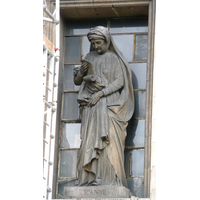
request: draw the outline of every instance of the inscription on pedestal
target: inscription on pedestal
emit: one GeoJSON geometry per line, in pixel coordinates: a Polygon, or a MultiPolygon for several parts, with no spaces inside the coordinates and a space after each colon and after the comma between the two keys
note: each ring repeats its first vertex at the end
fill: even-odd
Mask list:
{"type": "Polygon", "coordinates": [[[79,187],[75,187],[69,186],[64,188],[64,197],[67,198],[96,198],[94,199],[99,198],[128,198],[131,196],[130,191],[126,188],[122,186],[97,186],[79,187]]]}
{"type": "Polygon", "coordinates": [[[86,190],[84,190],[84,195],[83,193],[84,197],[86,195],[106,195],[106,190],[104,189],[100,190],[102,189],[93,189],[95,190],[89,189],[91,190],[88,189],[86,190]]]}

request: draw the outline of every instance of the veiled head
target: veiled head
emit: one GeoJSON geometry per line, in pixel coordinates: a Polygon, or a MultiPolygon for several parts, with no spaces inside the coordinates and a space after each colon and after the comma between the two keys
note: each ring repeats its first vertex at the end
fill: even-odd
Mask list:
{"type": "Polygon", "coordinates": [[[109,48],[110,44],[110,34],[109,32],[105,27],[101,26],[97,26],[93,28],[92,28],[88,34],[87,35],[88,38],[91,43],[91,50],[96,51],[100,54],[102,54],[109,48]]]}

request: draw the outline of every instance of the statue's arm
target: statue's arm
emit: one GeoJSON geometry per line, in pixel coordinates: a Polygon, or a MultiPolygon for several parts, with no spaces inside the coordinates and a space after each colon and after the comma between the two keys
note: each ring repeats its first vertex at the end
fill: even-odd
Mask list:
{"type": "Polygon", "coordinates": [[[115,76],[114,74],[115,78],[113,82],[112,82],[104,88],[103,87],[102,91],[104,95],[102,96],[106,96],[115,92],[121,89],[124,85],[124,78],[122,69],[120,65],[120,63],[118,59],[115,59],[115,60],[114,64],[113,62],[115,70],[115,76]]]}
{"type": "Polygon", "coordinates": [[[75,85],[81,85],[82,81],[83,81],[83,77],[85,73],[88,69],[88,65],[85,63],[79,67],[75,68],[74,71],[74,81],[75,85]]]}
{"type": "Polygon", "coordinates": [[[79,71],[74,73],[74,81],[75,85],[81,85],[81,84],[83,80],[83,76],[80,72],[80,69],[79,71]]]}

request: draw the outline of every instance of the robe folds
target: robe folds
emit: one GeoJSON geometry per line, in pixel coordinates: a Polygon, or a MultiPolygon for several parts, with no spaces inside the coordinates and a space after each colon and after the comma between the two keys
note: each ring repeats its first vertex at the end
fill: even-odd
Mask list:
{"type": "Polygon", "coordinates": [[[78,101],[80,105],[81,125],[81,144],[78,156],[78,161],[77,165],[78,173],[78,181],[77,185],[81,186],[84,185],[115,185],[127,187],[126,178],[124,168],[124,152],[125,146],[126,128],[134,110],[134,100],[130,69],[124,61],[114,52],[108,49],[105,53],[99,54],[95,51],[88,53],[85,58],[91,65],[93,73],[85,77],[81,84],[78,96],[78,101]],[[94,106],[88,108],[87,103],[92,95],[101,90],[104,94],[94,106]]]}

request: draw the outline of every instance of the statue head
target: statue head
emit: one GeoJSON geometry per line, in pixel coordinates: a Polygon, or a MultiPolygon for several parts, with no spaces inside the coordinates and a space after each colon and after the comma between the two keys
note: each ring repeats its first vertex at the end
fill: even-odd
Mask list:
{"type": "Polygon", "coordinates": [[[102,53],[106,52],[110,45],[110,34],[109,32],[105,27],[101,26],[97,26],[93,28],[90,31],[87,35],[88,39],[91,43],[91,51],[95,51],[94,50],[98,52],[100,54],[104,54],[102,53]]]}

